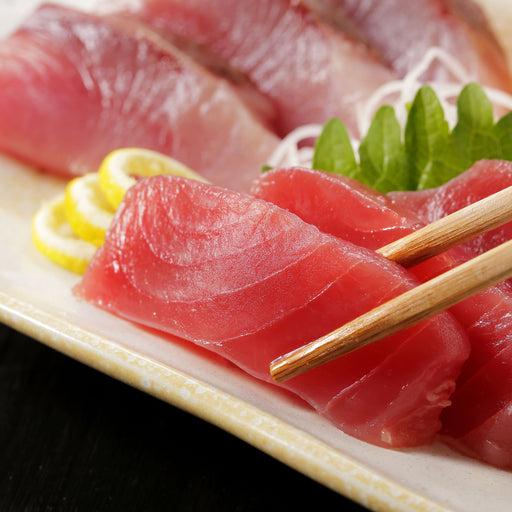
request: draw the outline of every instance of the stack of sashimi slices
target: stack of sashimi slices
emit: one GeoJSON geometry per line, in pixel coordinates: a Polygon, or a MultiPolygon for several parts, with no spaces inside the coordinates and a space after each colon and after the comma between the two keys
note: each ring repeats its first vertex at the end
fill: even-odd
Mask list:
{"type": "MultiPolygon", "coordinates": [[[[473,4],[448,1],[421,0],[421,11],[405,2],[364,2],[379,9],[388,4],[381,27],[409,25],[409,29],[391,33],[375,31],[373,19],[347,1],[331,0],[300,2],[289,0],[261,0],[253,3],[236,0],[126,0],[100,3],[103,14],[87,13],[48,3],[35,11],[0,46],[0,149],[47,170],[66,176],[95,172],[105,155],[120,147],[137,146],[159,151],[179,160],[217,184],[246,191],[284,135],[299,126],[338,117],[357,136],[357,105],[370,97],[378,87],[404,75],[430,46],[439,46],[456,55],[468,71],[468,78],[504,90],[511,89],[505,56],[473,4]],[[333,19],[345,18],[348,29],[343,31],[333,19]]],[[[434,64],[425,76],[442,79],[445,73],[434,64]]]]}
{"type": "MultiPolygon", "coordinates": [[[[433,195],[418,193],[414,200],[423,203],[421,218],[407,209],[407,203],[415,193],[380,195],[348,179],[298,167],[270,170],[254,183],[252,196],[180,178],[165,176],[142,181],[127,194],[104,245],[100,248],[75,292],[92,303],[136,322],[180,336],[225,356],[254,376],[270,381],[269,366],[272,360],[324,334],[427,279],[465,261],[475,254],[470,247],[457,248],[407,271],[369,250],[387,244],[421,225],[428,215],[444,215],[446,208],[428,208],[433,195]]],[[[282,384],[299,395],[345,432],[369,442],[388,447],[416,446],[431,441],[441,427],[442,438],[463,452],[500,467],[512,468],[512,291],[507,283],[489,288],[428,321],[310,371],[282,384]]],[[[482,161],[438,192],[441,197],[455,196],[454,191],[467,190],[453,207],[462,206],[483,173],[497,177],[487,186],[476,189],[481,196],[512,184],[512,162],[482,161]]],[[[482,249],[509,237],[510,225],[479,241],[482,249]]]]}
{"type": "MultiPolygon", "coordinates": [[[[298,126],[341,116],[352,133],[357,133],[355,104],[368,98],[379,86],[404,73],[412,63],[405,58],[441,42],[463,62],[474,80],[506,90],[511,86],[504,55],[473,4],[450,1],[394,2],[364,2],[376,9],[364,11],[343,0],[241,2],[234,0],[145,0],[114,3],[99,16],[49,4],[40,8],[0,46],[0,150],[63,176],[95,171],[109,151],[126,146],[145,147],[171,155],[206,176],[215,186],[169,175],[141,180],[128,192],[102,245],[75,291],[77,295],[124,318],[180,336],[223,355],[257,378],[269,380],[270,361],[320,336],[471,256],[477,247],[488,247],[489,238],[450,252],[407,272],[372,250],[475,198],[474,176],[495,176],[496,189],[512,182],[512,163],[482,162],[441,190],[383,196],[350,180],[300,168],[276,169],[260,176],[260,171],[284,134],[298,126]],[[393,16],[395,34],[375,30],[374,14],[382,8],[381,16],[393,16]],[[408,37],[399,45],[404,24],[415,25],[426,38],[408,37]]],[[[512,469],[512,293],[506,284],[489,289],[434,318],[283,383],[350,435],[386,447],[409,447],[431,442],[438,432],[457,449],[497,466],[512,469]]],[[[490,244],[507,237],[510,226],[493,235],[490,244]]]]}

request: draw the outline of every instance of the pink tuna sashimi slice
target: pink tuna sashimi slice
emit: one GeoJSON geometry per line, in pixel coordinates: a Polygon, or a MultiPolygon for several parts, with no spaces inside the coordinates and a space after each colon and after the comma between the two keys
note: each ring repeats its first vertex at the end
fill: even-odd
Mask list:
{"type": "Polygon", "coordinates": [[[299,167],[268,170],[254,181],[251,192],[254,196],[268,201],[296,214],[307,223],[315,225],[322,231],[347,240],[355,244],[374,250],[408,234],[422,225],[421,221],[411,219],[398,213],[395,206],[390,199],[371,188],[353,179],[332,174],[299,167]]]}
{"type": "MultiPolygon", "coordinates": [[[[413,212],[425,222],[430,223],[503,189],[512,185],[512,162],[501,160],[482,160],[474,164],[471,168],[445,184],[439,187],[422,191],[408,192],[393,192],[388,194],[395,205],[405,208],[413,212]]],[[[512,238],[512,222],[511,222],[473,239],[465,244],[473,253],[480,254],[512,238]]]]}
{"type": "MultiPolygon", "coordinates": [[[[140,181],[127,195],[117,214],[104,246],[99,249],[75,292],[96,305],[130,320],[177,335],[223,355],[257,378],[270,381],[269,365],[273,359],[331,330],[376,305],[417,284],[406,271],[372,252],[323,233],[280,208],[250,196],[172,176],[161,176],[140,181]]],[[[468,341],[461,328],[447,313],[348,356],[329,363],[284,384],[350,435],[383,446],[411,446],[431,441],[439,426],[438,417],[442,408],[448,404],[460,368],[468,354],[468,341]]]]}
{"type": "Polygon", "coordinates": [[[355,104],[368,98],[377,87],[394,77],[365,47],[325,24],[305,6],[292,0],[263,0],[248,2],[236,0],[147,0],[136,2],[122,0],[114,3],[118,12],[133,15],[167,33],[206,47],[215,55],[243,73],[264,93],[273,101],[277,111],[278,133],[284,135],[298,126],[309,123],[323,123],[331,117],[340,117],[353,133],[357,133],[355,104]]]}
{"type": "MultiPolygon", "coordinates": [[[[451,445],[488,463],[512,468],[512,450],[509,426],[512,407],[512,359],[504,357],[512,348],[512,293],[508,286],[493,286],[449,310],[466,330],[473,348],[457,382],[457,388],[451,399],[453,404],[441,414],[447,439],[451,445]],[[478,389],[486,389],[483,395],[478,389]]],[[[256,197],[262,198],[290,211],[326,232],[372,249],[383,246],[421,227],[422,223],[409,211],[394,205],[390,199],[353,180],[321,172],[298,168],[272,170],[263,174],[255,183],[252,190],[256,197]]],[[[468,250],[455,249],[410,269],[422,282],[468,259],[468,250]]],[[[407,193],[410,198],[415,193],[407,193]]]]}
{"type": "MultiPolygon", "coordinates": [[[[508,343],[504,343],[504,348],[479,368],[471,372],[465,371],[463,375],[465,379],[463,385],[458,385],[452,398],[453,405],[445,409],[442,414],[443,424],[443,433],[448,443],[458,450],[471,456],[479,458],[493,465],[512,469],[512,344],[508,338],[508,343]]],[[[467,362],[475,362],[473,357],[467,362]]]]}
{"type": "MultiPolygon", "coordinates": [[[[512,85],[504,52],[497,41],[481,8],[471,0],[417,0],[413,2],[406,0],[369,0],[362,2],[358,0],[303,0],[311,7],[321,13],[323,17],[343,30],[350,30],[355,33],[392,69],[400,76],[404,76],[421,61],[428,49],[434,47],[440,48],[458,60],[465,68],[472,79],[486,85],[509,91],[512,85]]],[[[452,73],[443,65],[436,61],[422,78],[426,80],[440,80],[453,79],[452,73]]]]}
{"type": "Polygon", "coordinates": [[[240,189],[247,187],[278,143],[278,139],[263,126],[233,91],[229,84],[201,68],[166,42],[148,31],[65,8],[47,5],[39,9],[29,17],[21,28],[0,45],[0,149],[50,171],[62,174],[80,174],[96,171],[103,158],[111,151],[120,147],[137,146],[159,151],[177,158],[214,182],[240,189]]]}

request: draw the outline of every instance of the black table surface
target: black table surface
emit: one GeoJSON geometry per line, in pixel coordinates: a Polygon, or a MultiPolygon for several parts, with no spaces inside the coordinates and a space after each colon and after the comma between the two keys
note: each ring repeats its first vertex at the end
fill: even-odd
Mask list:
{"type": "Polygon", "coordinates": [[[179,510],[232,511],[304,510],[310,506],[323,510],[332,508],[339,511],[366,511],[361,506],[317,483],[215,426],[113,379],[1,324],[0,325],[0,511],[102,511],[106,510],[141,511],[179,510]]]}

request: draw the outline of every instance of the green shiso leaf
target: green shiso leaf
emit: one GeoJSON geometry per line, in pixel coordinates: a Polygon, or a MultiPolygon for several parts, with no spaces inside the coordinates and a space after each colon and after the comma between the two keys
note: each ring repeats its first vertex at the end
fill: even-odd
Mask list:
{"type": "Polygon", "coordinates": [[[501,154],[499,158],[506,160],[512,160],[512,111],[502,117],[496,124],[494,128],[494,133],[499,143],[499,146],[501,150],[501,154]]]}
{"type": "Polygon", "coordinates": [[[341,120],[333,119],[327,123],[315,147],[313,168],[333,172],[354,178],[384,193],[394,190],[417,190],[440,186],[469,168],[475,162],[484,158],[497,158],[512,160],[512,113],[504,115],[498,122],[494,124],[492,105],[482,88],[474,82],[464,87],[457,100],[457,122],[451,132],[439,100],[432,88],[426,85],[419,89],[413,101],[407,108],[407,119],[403,133],[392,107],[384,106],[377,111],[368,132],[362,140],[359,149],[359,163],[356,159],[347,132],[341,120]]]}
{"type": "Polygon", "coordinates": [[[358,171],[358,164],[355,157],[347,130],[341,120],[335,118],[328,121],[324,126],[321,134],[316,141],[312,167],[318,170],[323,170],[351,177],[358,171]]]}
{"type": "Polygon", "coordinates": [[[359,150],[360,164],[358,172],[354,173],[353,177],[364,183],[384,192],[395,190],[409,190],[412,185],[410,167],[401,136],[401,128],[392,106],[382,106],[377,112],[370,126],[368,133],[360,145],[359,150]]]}
{"type": "Polygon", "coordinates": [[[411,161],[411,179],[412,189],[418,189],[429,188],[434,180],[439,180],[444,172],[443,162],[438,160],[444,152],[449,134],[449,126],[446,120],[442,106],[431,86],[424,86],[418,92],[409,110],[405,130],[405,143],[406,153],[411,161]]]}
{"type": "Polygon", "coordinates": [[[468,163],[490,156],[497,157],[501,154],[499,142],[494,132],[493,112],[491,103],[481,88],[476,84],[469,84],[462,91],[457,101],[457,106],[458,122],[452,133],[452,138],[456,147],[465,158],[468,163]]]}

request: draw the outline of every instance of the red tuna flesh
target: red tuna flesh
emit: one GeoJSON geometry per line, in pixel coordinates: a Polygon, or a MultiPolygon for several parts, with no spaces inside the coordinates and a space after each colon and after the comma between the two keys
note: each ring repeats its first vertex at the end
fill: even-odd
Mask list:
{"type": "MultiPolygon", "coordinates": [[[[127,195],[108,234],[105,245],[99,249],[75,292],[90,302],[127,319],[185,338],[226,357],[257,378],[270,381],[269,365],[273,359],[326,333],[382,302],[415,286],[416,282],[407,271],[372,252],[323,233],[282,209],[247,195],[172,176],[161,176],[140,181],[127,195]]],[[[442,408],[447,404],[461,366],[468,354],[468,342],[462,330],[449,314],[443,314],[387,339],[315,369],[282,385],[295,392],[347,433],[366,441],[385,446],[411,446],[431,441],[439,425],[438,417],[442,408]]]]}
{"type": "MultiPolygon", "coordinates": [[[[430,223],[503,189],[512,185],[512,162],[500,160],[481,160],[473,165],[470,169],[440,187],[420,191],[408,192],[393,192],[388,194],[395,205],[408,209],[413,212],[426,223],[430,223]]],[[[474,238],[465,244],[474,254],[480,254],[512,238],[512,222],[474,238]]]]}
{"type": "Polygon", "coordinates": [[[332,174],[298,167],[274,169],[262,174],[253,184],[251,190],[252,194],[292,212],[308,223],[316,226],[322,231],[347,240],[355,244],[374,250],[394,240],[401,238],[422,225],[421,221],[412,219],[399,214],[396,207],[389,198],[353,179],[332,174]]]}
{"type": "Polygon", "coordinates": [[[278,133],[284,135],[298,126],[309,123],[323,123],[330,118],[339,116],[353,133],[357,133],[355,104],[368,98],[377,87],[392,79],[393,75],[363,46],[324,23],[305,6],[292,0],[262,0],[255,2],[242,2],[235,0],[151,0],[135,2],[128,0],[115,3],[119,10],[136,17],[169,34],[208,48],[215,55],[246,75],[253,84],[273,101],[277,112],[278,133]]]}
{"type": "MultiPolygon", "coordinates": [[[[485,363],[471,371],[464,371],[461,376],[464,380],[463,384],[458,384],[457,388],[452,397],[453,405],[445,410],[442,415],[443,425],[443,433],[446,437],[446,441],[456,449],[471,456],[479,458],[491,464],[505,468],[512,469],[512,400],[511,396],[512,384],[512,344],[509,337],[503,340],[503,348],[485,363]]],[[[470,356],[468,363],[476,363],[474,356],[470,356]]]]}
{"type": "MultiPolygon", "coordinates": [[[[500,285],[491,287],[451,308],[451,312],[467,332],[472,348],[470,356],[464,366],[455,391],[451,398],[452,403],[441,416],[447,441],[459,450],[492,464],[512,468],[512,450],[510,430],[512,409],[512,360],[508,355],[512,349],[512,293],[508,286],[500,285]]],[[[297,168],[268,171],[254,183],[253,190],[255,195],[284,208],[324,231],[373,249],[383,246],[419,228],[423,223],[408,210],[394,205],[390,199],[353,180],[321,172],[297,168]]],[[[410,269],[422,282],[455,266],[468,259],[468,250],[455,249],[410,269]]],[[[416,204],[413,199],[402,204],[416,204]]],[[[414,199],[414,193],[408,193],[407,197],[414,199]]]]}
{"type": "Polygon", "coordinates": [[[248,186],[279,141],[260,123],[227,82],[209,73],[151,32],[74,10],[49,5],[41,8],[31,15],[20,29],[0,45],[0,149],[47,170],[60,174],[75,175],[96,171],[103,158],[111,151],[120,147],[137,146],[159,151],[180,160],[216,183],[241,189],[248,186]]]}
{"type": "MultiPolygon", "coordinates": [[[[308,5],[322,14],[325,18],[342,30],[349,30],[359,36],[378,56],[384,62],[400,76],[403,76],[420,62],[428,49],[432,47],[441,48],[459,61],[466,69],[472,79],[486,85],[509,91],[512,85],[508,71],[505,54],[497,41],[481,8],[471,0],[369,0],[362,2],[358,0],[304,0],[308,5]]],[[[441,63],[435,63],[423,77],[427,80],[438,79],[442,80],[453,79],[452,75],[441,63]]]]}

